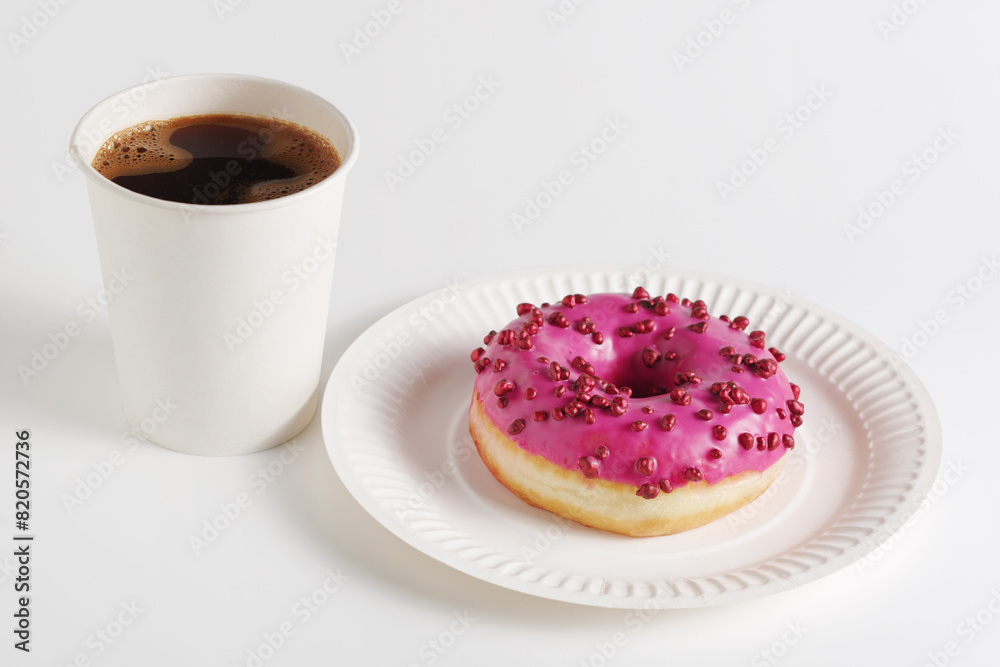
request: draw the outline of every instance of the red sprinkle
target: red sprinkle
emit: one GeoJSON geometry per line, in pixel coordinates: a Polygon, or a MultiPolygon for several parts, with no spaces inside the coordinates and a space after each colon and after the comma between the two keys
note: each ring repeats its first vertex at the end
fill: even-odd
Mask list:
{"type": "Polygon", "coordinates": [[[489,345],[493,338],[493,337],[497,335],[497,333],[495,330],[491,330],[484,338],[483,343],[484,341],[484,345],[489,345]]]}
{"type": "Polygon", "coordinates": [[[767,450],[772,451],[778,447],[781,443],[781,439],[778,433],[774,432],[770,432],[767,436],[767,450]]]}
{"type": "Polygon", "coordinates": [[[792,391],[794,399],[798,400],[800,396],[800,387],[794,383],[790,383],[790,387],[792,391]]]}
{"type": "Polygon", "coordinates": [[[602,444],[598,446],[596,450],[596,454],[597,458],[603,460],[608,458],[610,452],[607,446],[602,444]]]}
{"type": "Polygon", "coordinates": [[[610,414],[616,417],[622,416],[626,411],[625,407],[617,403],[612,403],[609,407],[610,414]]]}
{"type": "Polygon", "coordinates": [[[632,299],[649,299],[650,297],[649,292],[641,286],[637,286],[632,295],[632,299]]]}
{"type": "Polygon", "coordinates": [[[675,415],[671,414],[666,414],[661,420],[661,428],[666,431],[671,431],[675,427],[676,423],[676,419],[675,415]]]}
{"type": "Polygon", "coordinates": [[[787,405],[789,410],[793,415],[800,416],[804,413],[804,408],[803,404],[796,400],[788,400],[787,405]]]}
{"type": "Polygon", "coordinates": [[[562,328],[568,328],[570,325],[569,319],[559,311],[555,311],[550,314],[548,318],[549,322],[553,324],[562,328]]]}
{"type": "Polygon", "coordinates": [[[719,459],[722,457],[722,453],[719,449],[715,448],[713,448],[709,453],[709,457],[712,459],[719,459]]]}
{"type": "Polygon", "coordinates": [[[769,351],[773,356],[777,362],[781,362],[786,359],[786,355],[774,347],[769,347],[769,351]]]}
{"type": "Polygon", "coordinates": [[[599,468],[600,462],[595,456],[584,456],[579,459],[579,467],[586,478],[596,478],[599,473],[599,468]]]}
{"type": "Polygon", "coordinates": [[[702,473],[697,467],[691,467],[686,469],[684,475],[686,480],[690,482],[695,482],[703,480],[704,477],[702,473]]]}
{"type": "Polygon", "coordinates": [[[678,405],[685,406],[690,405],[691,401],[690,395],[682,389],[675,389],[670,392],[669,396],[674,403],[678,405]]]}
{"type": "Polygon", "coordinates": [[[655,472],[657,465],[656,459],[649,457],[641,457],[636,461],[635,466],[636,470],[641,474],[645,476],[650,476],[655,472]]]}
{"type": "Polygon", "coordinates": [[[696,415],[700,420],[709,421],[713,419],[714,415],[712,411],[708,409],[702,409],[697,412],[696,415]]]}
{"type": "Polygon", "coordinates": [[[779,407],[776,411],[780,419],[786,419],[788,414],[785,408],[779,407]]]}
{"type": "Polygon", "coordinates": [[[671,493],[673,489],[672,485],[668,479],[665,478],[660,480],[659,484],[659,488],[665,493],[671,493]]]}
{"type": "Polygon", "coordinates": [[[665,299],[671,303],[676,304],[682,303],[679,297],[677,297],[674,293],[668,293],[665,299]]]}
{"type": "Polygon", "coordinates": [[[537,391],[534,387],[530,387],[524,391],[524,397],[526,400],[530,400],[534,399],[537,395],[537,391]]]}
{"type": "Polygon", "coordinates": [[[482,373],[486,368],[490,366],[491,362],[490,358],[483,356],[476,362],[475,367],[477,374],[482,373]]]}
{"type": "Polygon", "coordinates": [[[666,315],[670,313],[670,309],[668,303],[665,301],[658,301],[653,307],[654,312],[658,315],[662,316],[666,315]]]}
{"type": "Polygon", "coordinates": [[[635,420],[631,425],[632,430],[638,432],[644,430],[647,426],[647,422],[640,420],[635,420]]]}
{"type": "Polygon", "coordinates": [[[508,402],[508,398],[502,396],[497,399],[497,404],[498,408],[503,409],[507,406],[508,402]]]}
{"type": "Polygon", "coordinates": [[[777,371],[777,362],[773,359],[761,359],[758,363],[756,370],[757,375],[765,379],[772,377],[777,371]]]}
{"type": "Polygon", "coordinates": [[[756,446],[759,451],[765,450],[767,446],[764,436],[758,436],[756,439],[756,446]]]}
{"type": "Polygon", "coordinates": [[[494,392],[496,396],[502,396],[507,393],[515,389],[515,384],[507,379],[503,378],[495,384],[494,388],[494,392]]]}
{"type": "Polygon", "coordinates": [[[554,395],[557,397],[562,397],[566,392],[568,388],[564,385],[560,385],[555,388],[554,395]]]}
{"type": "Polygon", "coordinates": [[[646,414],[653,414],[654,410],[652,407],[647,405],[642,407],[642,412],[646,414]]]}
{"type": "Polygon", "coordinates": [[[751,450],[754,445],[754,437],[751,433],[746,432],[739,434],[738,441],[741,447],[746,450],[751,450]]]}
{"type": "Polygon", "coordinates": [[[526,422],[522,419],[515,419],[511,424],[508,429],[508,433],[511,435],[515,435],[519,433],[525,428],[526,422]]]}
{"type": "Polygon", "coordinates": [[[617,332],[619,337],[624,338],[633,337],[634,333],[630,327],[623,326],[618,328],[617,332]]]}
{"type": "Polygon", "coordinates": [[[767,409],[767,403],[765,399],[761,398],[753,398],[750,403],[752,410],[757,414],[763,414],[767,409]]]}
{"type": "Polygon", "coordinates": [[[699,334],[703,334],[707,330],[708,322],[702,321],[694,324],[688,325],[687,329],[699,334]]]}
{"type": "Polygon", "coordinates": [[[724,426],[720,425],[713,426],[713,435],[715,439],[721,441],[726,439],[727,435],[727,430],[724,426]]]}
{"type": "Polygon", "coordinates": [[[552,408],[552,418],[556,421],[560,421],[565,417],[563,409],[559,407],[552,408]]]}
{"type": "Polygon", "coordinates": [[[659,489],[651,483],[644,483],[637,489],[636,495],[645,499],[654,499],[659,493],[659,489]]]}
{"type": "Polygon", "coordinates": [[[660,353],[656,350],[652,348],[647,348],[641,353],[643,364],[647,367],[652,367],[660,358],[660,353]]]}
{"type": "Polygon", "coordinates": [[[517,305],[516,309],[518,317],[531,312],[534,308],[534,305],[529,303],[522,303],[517,305]]]}
{"type": "Polygon", "coordinates": [[[731,346],[726,346],[721,348],[719,352],[720,355],[726,357],[732,357],[735,353],[735,348],[731,346]]]}
{"type": "Polygon", "coordinates": [[[730,328],[737,330],[745,330],[749,323],[749,319],[743,316],[738,316],[729,324],[730,328]]]}
{"type": "Polygon", "coordinates": [[[782,442],[784,446],[788,449],[794,448],[794,440],[793,436],[789,434],[782,435],[782,442]]]}
{"type": "Polygon", "coordinates": [[[548,418],[548,413],[545,411],[535,411],[533,414],[534,421],[539,422],[545,422],[548,418]]]}
{"type": "Polygon", "coordinates": [[[591,335],[593,340],[597,345],[603,344],[604,340],[604,335],[600,332],[596,332],[591,335]]]}
{"type": "Polygon", "coordinates": [[[610,404],[610,400],[603,396],[599,395],[593,395],[591,399],[591,404],[599,408],[603,408],[606,407],[610,404]]]}
{"type": "Polygon", "coordinates": [[[639,310],[639,306],[636,302],[631,302],[625,305],[625,311],[629,313],[635,313],[639,310]]]}
{"type": "Polygon", "coordinates": [[[477,362],[485,352],[485,348],[479,347],[472,351],[470,357],[472,362],[477,362]]]}
{"type": "Polygon", "coordinates": [[[588,407],[584,412],[584,419],[587,424],[591,424],[595,423],[596,419],[596,414],[593,409],[588,407]]]}
{"type": "Polygon", "coordinates": [[[493,367],[493,372],[496,373],[500,372],[506,365],[506,362],[502,359],[497,358],[495,361],[493,367]]]}
{"type": "Polygon", "coordinates": [[[789,419],[793,426],[797,428],[801,426],[803,422],[802,417],[798,415],[792,414],[789,419]]]}

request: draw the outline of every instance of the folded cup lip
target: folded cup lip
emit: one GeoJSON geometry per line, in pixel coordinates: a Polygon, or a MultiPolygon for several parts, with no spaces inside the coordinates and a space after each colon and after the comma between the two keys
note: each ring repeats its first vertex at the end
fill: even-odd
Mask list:
{"type": "Polygon", "coordinates": [[[308,197],[316,197],[345,179],[356,161],[359,148],[359,139],[356,127],[346,114],[326,99],[307,89],[279,80],[252,75],[219,73],[201,73],[166,77],[135,85],[110,95],[93,106],[83,115],[72,132],[69,148],[69,152],[80,170],[89,181],[120,196],[148,205],[171,209],[181,209],[187,211],[211,211],[213,215],[226,214],[243,214],[286,206],[308,197]],[[341,164],[335,172],[318,183],[293,194],[264,201],[225,205],[197,204],[168,201],[135,192],[114,183],[94,169],[85,153],[98,148],[88,141],[85,134],[94,119],[117,101],[158,85],[211,80],[222,84],[226,82],[256,83],[285,89],[310,99],[331,113],[345,128],[348,140],[347,150],[343,152],[337,146],[341,159],[341,164]]]}

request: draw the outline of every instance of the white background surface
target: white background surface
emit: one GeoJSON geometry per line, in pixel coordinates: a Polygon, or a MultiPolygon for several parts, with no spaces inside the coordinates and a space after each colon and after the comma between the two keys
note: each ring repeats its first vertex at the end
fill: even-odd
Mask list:
{"type": "MultiPolygon", "coordinates": [[[[324,3],[245,1],[51,3],[16,0],[3,8],[3,205],[0,209],[0,434],[5,443],[0,482],[0,541],[13,534],[13,431],[30,428],[33,442],[33,652],[23,656],[5,629],[1,664],[169,665],[238,665],[285,621],[295,629],[266,665],[599,664],[620,632],[611,665],[645,658],[673,664],[775,664],[923,664],[986,665],[1000,647],[997,491],[990,474],[999,463],[996,428],[988,421],[996,401],[997,232],[997,5],[985,2],[841,2],[586,3],[556,23],[559,2],[400,3],[398,15],[349,59],[342,50],[387,2],[324,3]],[[281,449],[236,459],[202,459],[126,442],[106,314],[87,322],[81,306],[103,289],[82,176],[65,168],[67,139],[77,120],[94,103],[151,75],[238,71],[283,79],[318,92],[350,114],[361,134],[361,156],[347,186],[323,378],[353,339],[391,309],[452,282],[515,269],[585,261],[624,262],[659,270],[685,266],[766,283],[827,307],[859,323],[908,359],[934,396],[944,427],[944,473],[930,506],[870,560],[797,590],[727,607],[636,615],[533,598],[462,575],[401,543],[366,514],[341,485],[326,457],[317,420],[297,441],[301,451],[263,491],[253,475],[280,456],[281,449]],[[241,492],[253,502],[208,548],[195,554],[188,540],[241,492]],[[18,368],[71,321],[82,331],[38,376],[22,380],[18,368]],[[391,190],[384,176],[439,126],[447,138],[404,183],[391,190]],[[517,230],[512,218],[564,168],[573,181],[532,223],[517,230]],[[717,186],[771,137],[778,150],[725,200],[717,186]],[[902,193],[853,243],[844,230],[897,179],[902,193]],[[123,459],[82,504],[67,508],[65,497],[113,455],[123,459]],[[296,604],[322,587],[330,570],[347,579],[308,619],[296,604]],[[583,171],[579,149],[599,136],[609,121],[623,129],[583,171]],[[137,618],[108,646],[96,637],[118,618],[123,605],[141,608],[137,618]],[[482,80],[496,82],[461,125],[447,112],[476,91],[482,80]],[[675,56],[700,37],[703,52],[679,66],[675,56]],[[926,150],[936,161],[921,171],[912,160],[926,150]],[[953,138],[943,153],[932,148],[940,132],[953,138]],[[792,133],[783,118],[798,111],[804,119],[792,133]],[[930,337],[920,334],[936,314],[942,322],[930,337]],[[980,288],[971,300],[959,296],[958,285],[980,288]],[[728,25],[711,24],[727,9],[728,25]]],[[[0,615],[10,624],[14,601],[11,547],[0,549],[0,615]]]]}

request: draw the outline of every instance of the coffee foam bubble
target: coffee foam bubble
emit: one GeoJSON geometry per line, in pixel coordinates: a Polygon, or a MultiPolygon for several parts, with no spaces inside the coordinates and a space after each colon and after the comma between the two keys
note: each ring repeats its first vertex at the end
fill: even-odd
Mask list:
{"type": "Polygon", "coordinates": [[[98,151],[92,163],[93,167],[107,179],[114,179],[119,177],[155,173],[165,173],[181,169],[188,165],[192,158],[190,153],[169,143],[169,138],[173,130],[181,125],[174,125],[180,118],[169,121],[149,121],[120,131],[110,137],[98,151]]]}
{"type": "Polygon", "coordinates": [[[337,150],[328,139],[309,129],[291,122],[268,117],[239,114],[208,114],[161,120],[150,120],[120,131],[108,139],[95,156],[91,165],[105,177],[112,180],[119,177],[164,173],[185,169],[194,158],[190,152],[171,143],[170,138],[176,130],[194,125],[211,124],[242,128],[256,134],[255,140],[241,155],[267,159],[301,175],[288,179],[258,183],[250,187],[242,198],[243,202],[263,201],[293,194],[314,185],[332,174],[342,164],[337,150]]]}

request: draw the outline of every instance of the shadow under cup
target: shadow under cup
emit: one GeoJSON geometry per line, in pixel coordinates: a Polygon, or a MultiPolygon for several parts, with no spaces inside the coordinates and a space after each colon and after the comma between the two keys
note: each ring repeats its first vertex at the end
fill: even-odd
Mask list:
{"type": "Polygon", "coordinates": [[[191,75],[158,80],[128,89],[98,104],[83,117],[72,135],[70,151],[86,178],[103,277],[109,296],[109,316],[125,417],[136,433],[171,450],[202,455],[235,455],[263,450],[291,439],[309,424],[315,414],[338,230],[346,177],[356,158],[359,143],[354,126],[336,107],[311,92],[282,82],[242,75],[191,75]],[[217,206],[174,203],[141,195],[114,184],[90,166],[97,151],[109,136],[145,121],[214,113],[240,113],[271,117],[302,125],[330,139],[343,161],[334,174],[301,192],[262,202],[217,206]]]}

